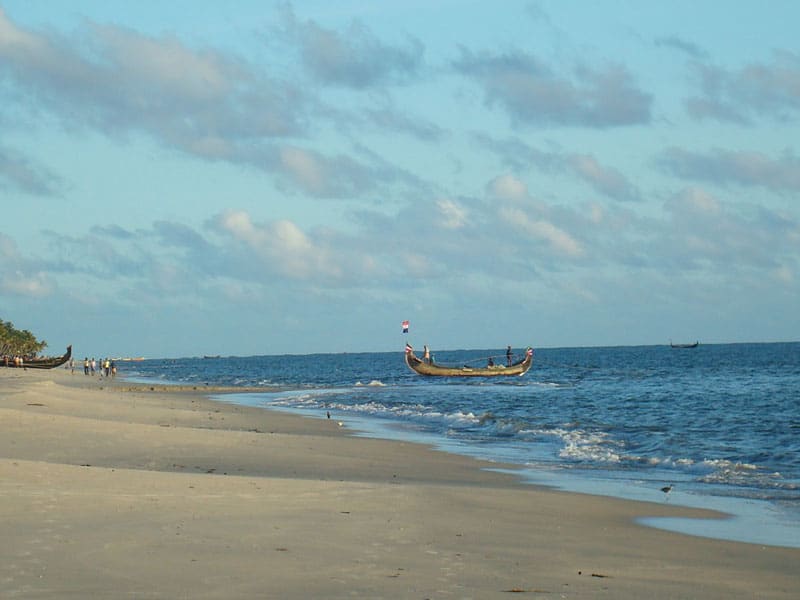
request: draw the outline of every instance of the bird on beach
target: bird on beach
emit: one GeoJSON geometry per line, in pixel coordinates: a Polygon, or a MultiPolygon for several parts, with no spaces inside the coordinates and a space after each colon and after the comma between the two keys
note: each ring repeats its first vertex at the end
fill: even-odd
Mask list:
{"type": "Polygon", "coordinates": [[[661,490],[665,495],[665,500],[669,499],[669,495],[673,488],[673,484],[668,484],[670,485],[661,488],[661,490]]]}

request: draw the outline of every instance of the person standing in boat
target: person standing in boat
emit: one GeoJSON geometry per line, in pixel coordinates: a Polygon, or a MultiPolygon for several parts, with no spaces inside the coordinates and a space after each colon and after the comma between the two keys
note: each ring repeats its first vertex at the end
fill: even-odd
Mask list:
{"type": "Polygon", "coordinates": [[[506,352],[507,364],[509,366],[511,366],[513,361],[513,356],[512,349],[510,345],[508,345],[507,348],[506,352]]]}
{"type": "Polygon", "coordinates": [[[423,359],[426,363],[430,364],[431,362],[431,356],[429,348],[427,345],[424,345],[424,350],[423,359]]]}

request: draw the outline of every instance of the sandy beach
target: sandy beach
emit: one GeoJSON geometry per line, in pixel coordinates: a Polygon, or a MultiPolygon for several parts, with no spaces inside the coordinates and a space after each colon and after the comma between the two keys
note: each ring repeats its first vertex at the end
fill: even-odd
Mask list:
{"type": "Polygon", "coordinates": [[[346,422],[307,418],[209,400],[222,389],[133,385],[58,371],[0,369],[0,598],[506,598],[516,595],[535,598],[796,598],[800,587],[800,550],[697,538],[636,525],[641,516],[711,516],[708,512],[661,503],[643,503],[561,492],[520,484],[513,475],[485,469],[498,466],[408,443],[353,437],[346,422]]]}

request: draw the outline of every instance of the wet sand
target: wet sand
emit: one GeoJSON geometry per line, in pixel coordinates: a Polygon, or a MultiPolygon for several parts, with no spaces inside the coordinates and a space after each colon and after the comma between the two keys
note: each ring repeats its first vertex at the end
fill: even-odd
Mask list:
{"type": "Polygon", "coordinates": [[[713,516],[710,512],[660,503],[644,503],[562,492],[520,484],[513,475],[486,470],[497,465],[435,451],[422,445],[350,436],[346,422],[308,418],[209,400],[207,394],[232,391],[200,386],[146,386],[69,374],[66,370],[41,371],[0,368],[0,598],[508,598],[510,594],[540,598],[795,598],[800,588],[800,550],[698,538],[639,526],[634,520],[643,516],[713,516]]]}

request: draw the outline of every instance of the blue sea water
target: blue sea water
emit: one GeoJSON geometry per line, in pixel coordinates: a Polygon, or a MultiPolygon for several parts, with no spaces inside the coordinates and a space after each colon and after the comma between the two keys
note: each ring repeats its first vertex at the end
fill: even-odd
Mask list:
{"type": "MultiPolygon", "coordinates": [[[[485,379],[420,377],[405,366],[402,352],[165,359],[121,364],[121,375],[132,380],[167,383],[249,386],[285,386],[293,391],[237,394],[220,399],[325,418],[326,412],[367,435],[424,442],[449,451],[518,466],[525,481],[581,492],[716,509],[734,516],[726,520],[646,519],[647,524],[698,535],[765,544],[800,547],[800,343],[712,344],[686,350],[660,346],[536,349],[533,368],[523,377],[485,379]],[[660,489],[671,483],[674,489],[667,496],[660,489]]],[[[433,350],[438,364],[482,364],[490,354],[502,363],[505,350],[433,350]]]]}

